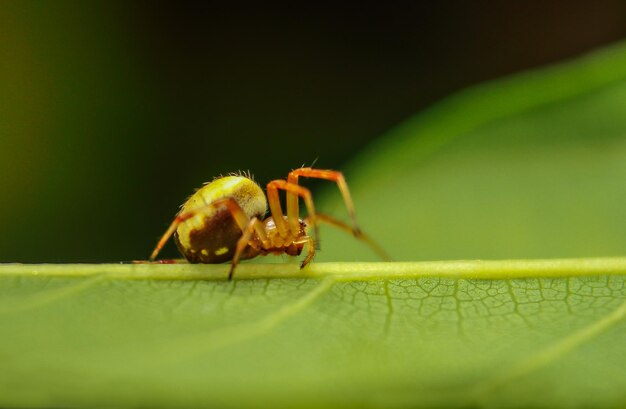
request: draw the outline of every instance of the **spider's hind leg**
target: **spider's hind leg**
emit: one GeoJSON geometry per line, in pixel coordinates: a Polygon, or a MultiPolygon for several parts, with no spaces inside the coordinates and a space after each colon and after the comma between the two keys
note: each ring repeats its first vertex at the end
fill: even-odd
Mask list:
{"type": "MultiPolygon", "coordinates": [[[[211,210],[219,208],[223,206],[229,211],[236,223],[243,232],[250,222],[249,218],[234,199],[230,197],[226,197],[215,201],[178,214],[174,219],[166,231],[162,236],[149,257],[149,261],[154,261],[163,247],[178,228],[180,224],[200,214],[208,214],[211,210]]],[[[255,224],[255,230],[263,243],[267,240],[263,227],[255,224]]]]}

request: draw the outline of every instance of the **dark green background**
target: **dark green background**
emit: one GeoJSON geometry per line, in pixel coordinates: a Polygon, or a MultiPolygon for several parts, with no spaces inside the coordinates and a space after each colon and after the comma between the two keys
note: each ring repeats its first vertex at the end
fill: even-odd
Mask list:
{"type": "MultiPolygon", "coordinates": [[[[135,2],[51,2],[5,1],[0,7],[0,262],[113,261],[144,258],[186,195],[216,174],[249,168],[261,182],[284,176],[289,169],[317,160],[318,167],[340,168],[366,144],[396,124],[439,99],[467,85],[574,56],[601,45],[626,37],[626,5],[621,1],[526,2],[521,4],[490,2],[436,2],[399,7],[352,7],[329,4],[302,9],[254,8],[204,4],[135,2]]],[[[166,254],[175,255],[171,246],[166,254]]]]}

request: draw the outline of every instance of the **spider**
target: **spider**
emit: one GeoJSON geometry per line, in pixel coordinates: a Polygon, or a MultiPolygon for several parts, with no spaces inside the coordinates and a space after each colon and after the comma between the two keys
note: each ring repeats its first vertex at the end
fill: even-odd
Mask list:
{"type": "Polygon", "coordinates": [[[351,233],[374,249],[384,259],[389,259],[384,251],[357,227],[353,203],[343,175],[340,171],[301,167],[290,172],[286,180],[272,180],[266,186],[267,200],[262,190],[249,173],[232,174],[217,178],[201,187],[183,204],[181,209],[152,252],[149,261],[155,261],[160,251],[173,234],[180,253],[191,263],[219,263],[232,261],[227,279],[231,280],[240,260],[253,258],[259,255],[284,254],[299,256],[307,243],[309,249],[299,268],[304,268],[313,258],[319,242],[318,223],[324,222],[351,233]],[[330,216],[316,212],[311,193],[308,189],[298,184],[299,177],[326,179],[337,184],[352,222],[351,226],[330,216]],[[304,220],[299,217],[299,197],[304,200],[308,214],[304,220]],[[286,191],[287,215],[283,213],[278,190],[286,191]],[[271,215],[264,219],[268,202],[271,215]],[[314,235],[306,234],[309,227],[313,227],[314,235]]]}

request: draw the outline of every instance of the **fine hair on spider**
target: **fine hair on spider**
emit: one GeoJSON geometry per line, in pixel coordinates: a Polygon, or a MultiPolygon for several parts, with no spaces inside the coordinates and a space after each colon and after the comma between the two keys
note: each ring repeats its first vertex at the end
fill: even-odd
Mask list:
{"type": "Polygon", "coordinates": [[[260,255],[275,254],[300,255],[307,244],[307,253],[299,267],[303,268],[312,260],[319,245],[319,223],[325,223],[346,231],[367,244],[385,260],[390,259],[382,248],[358,228],[353,202],[343,174],[338,171],[302,167],[291,171],[285,179],[271,180],[266,186],[267,197],[249,172],[240,172],[219,177],[201,187],[182,205],[181,209],[154,249],[149,259],[152,263],[169,238],[173,235],[180,252],[190,263],[219,263],[231,261],[228,279],[232,279],[239,261],[260,255]],[[336,183],[341,194],[351,221],[351,225],[325,214],[316,212],[311,191],[299,184],[299,177],[323,179],[336,183]],[[307,212],[305,219],[299,217],[299,199],[304,201],[307,212]],[[286,215],[280,202],[279,191],[284,191],[286,195],[286,215]],[[308,228],[313,228],[313,235],[308,234],[308,228]],[[269,216],[265,217],[269,206],[269,216]]]}

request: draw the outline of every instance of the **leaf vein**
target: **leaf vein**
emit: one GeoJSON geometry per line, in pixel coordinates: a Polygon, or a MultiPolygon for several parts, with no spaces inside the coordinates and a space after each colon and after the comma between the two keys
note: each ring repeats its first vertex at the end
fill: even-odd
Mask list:
{"type": "Polygon", "coordinates": [[[480,383],[474,388],[478,397],[486,395],[496,390],[514,380],[539,370],[547,366],[608,330],[626,317],[626,300],[612,312],[600,319],[578,330],[561,340],[550,345],[527,358],[520,361],[505,371],[485,381],[480,383]]]}

